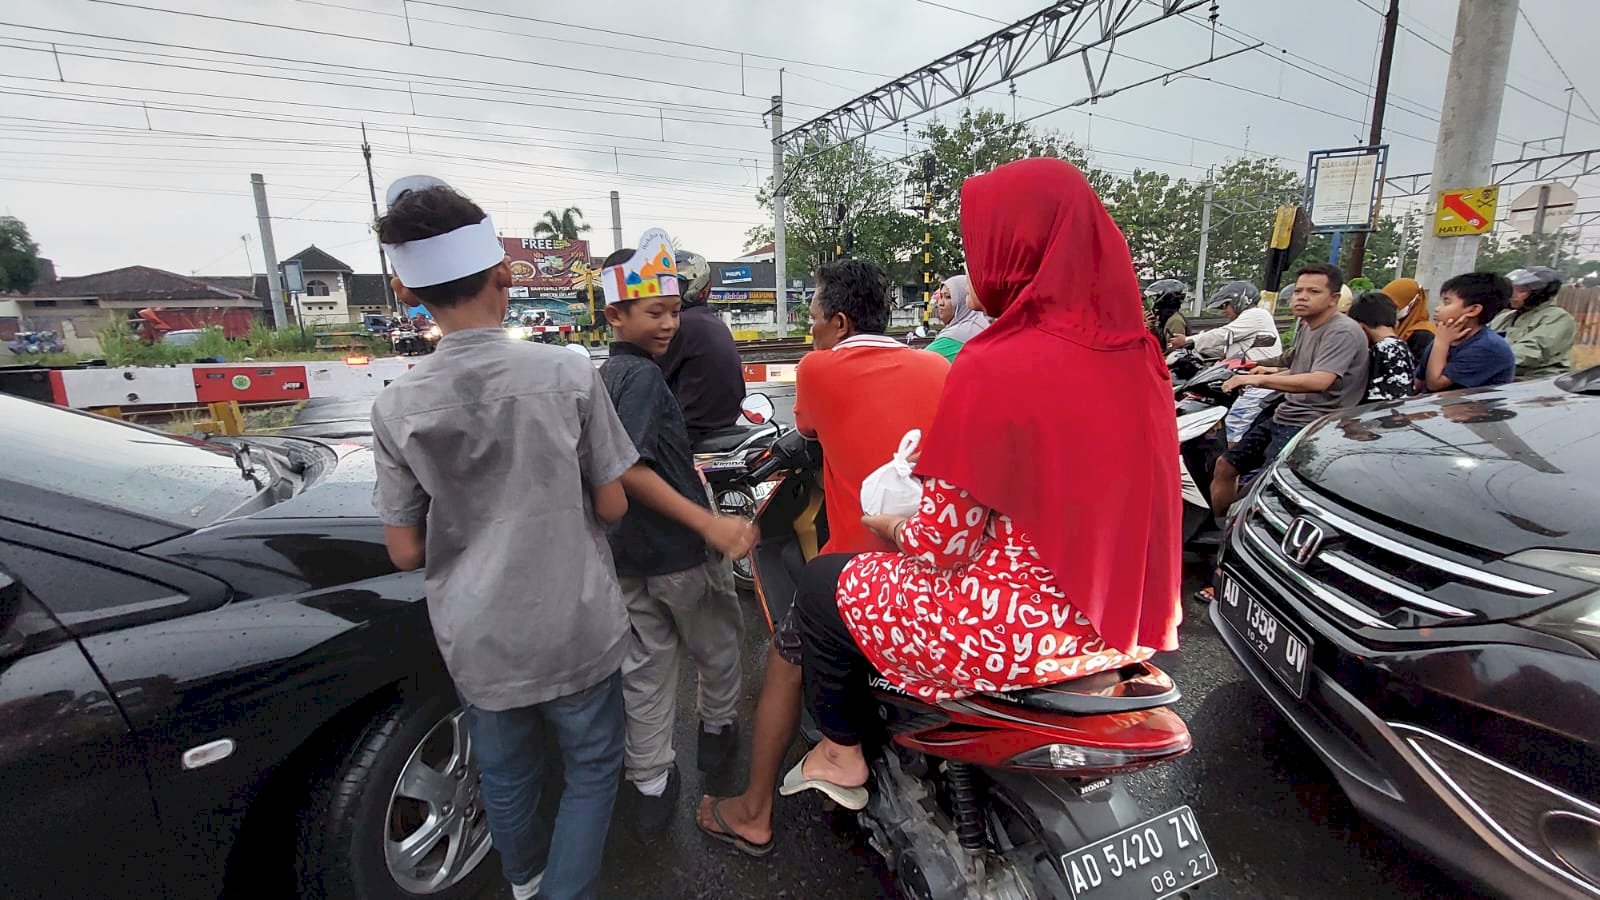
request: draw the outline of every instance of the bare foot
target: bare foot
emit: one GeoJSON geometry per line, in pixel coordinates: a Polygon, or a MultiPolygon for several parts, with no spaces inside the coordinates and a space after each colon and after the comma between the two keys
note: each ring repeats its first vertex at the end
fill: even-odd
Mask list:
{"type": "Polygon", "coordinates": [[[724,833],[712,812],[712,805],[716,804],[723,820],[733,832],[751,844],[762,845],[772,840],[771,806],[759,812],[749,809],[744,797],[719,798],[707,795],[702,798],[696,813],[697,823],[701,829],[713,833],[724,833]]]}
{"type": "Polygon", "coordinates": [[[843,787],[860,787],[866,785],[868,770],[860,746],[843,746],[824,737],[802,760],[802,773],[806,778],[828,782],[843,787]]]}

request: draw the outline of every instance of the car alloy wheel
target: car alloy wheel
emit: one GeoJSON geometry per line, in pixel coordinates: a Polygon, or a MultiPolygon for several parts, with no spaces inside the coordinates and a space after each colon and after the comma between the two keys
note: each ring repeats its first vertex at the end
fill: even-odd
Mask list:
{"type": "Polygon", "coordinates": [[[463,710],[457,709],[441,719],[412,751],[390,794],[384,848],[388,870],[397,885],[410,893],[425,895],[441,892],[459,883],[477,868],[493,846],[481,795],[478,770],[470,757],[470,738],[463,710]]]}

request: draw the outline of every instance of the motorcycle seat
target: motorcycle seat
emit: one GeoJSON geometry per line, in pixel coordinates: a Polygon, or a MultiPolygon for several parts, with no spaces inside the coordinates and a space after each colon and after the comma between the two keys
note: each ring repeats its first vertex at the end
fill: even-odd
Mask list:
{"type": "Polygon", "coordinates": [[[1039,688],[1001,693],[986,693],[982,695],[987,699],[1020,707],[1073,715],[1096,715],[1127,712],[1169,705],[1180,699],[1181,692],[1169,676],[1158,668],[1145,664],[1136,664],[1039,688]]]}
{"type": "Polygon", "coordinates": [[[720,453],[733,450],[748,437],[757,428],[741,425],[735,425],[699,434],[692,439],[692,451],[696,454],[720,453]]]}

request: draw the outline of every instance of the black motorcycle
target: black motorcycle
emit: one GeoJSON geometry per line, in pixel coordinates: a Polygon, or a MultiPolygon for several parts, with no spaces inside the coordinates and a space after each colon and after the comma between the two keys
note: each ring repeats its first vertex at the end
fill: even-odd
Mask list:
{"type": "MultiPolygon", "coordinates": [[[[1217,460],[1227,448],[1224,421],[1239,393],[1222,391],[1222,385],[1234,375],[1247,372],[1256,365],[1242,357],[1224,360],[1207,359],[1191,349],[1173,350],[1166,358],[1173,379],[1181,469],[1180,473],[1184,503],[1183,538],[1185,546],[1196,545],[1217,534],[1210,499],[1210,485],[1217,460]]],[[[1261,334],[1254,341],[1253,347],[1270,347],[1276,338],[1261,334]]],[[[1270,405],[1261,414],[1270,414],[1270,405]]]]}
{"type": "MultiPolygon", "coordinates": [[[[747,423],[692,437],[692,448],[698,468],[707,482],[714,509],[723,515],[738,516],[754,520],[758,504],[770,487],[766,484],[747,484],[742,478],[754,458],[764,453],[786,430],[776,421],[774,404],[767,396],[758,393],[747,396],[740,408],[747,423]]],[[[754,588],[750,557],[732,560],[734,579],[737,587],[744,591],[754,588]]]]}

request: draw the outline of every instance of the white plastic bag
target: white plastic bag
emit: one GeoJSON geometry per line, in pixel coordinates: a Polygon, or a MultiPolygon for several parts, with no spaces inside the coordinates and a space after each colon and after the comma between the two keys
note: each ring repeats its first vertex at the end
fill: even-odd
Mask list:
{"type": "Polygon", "coordinates": [[[865,515],[891,515],[909,518],[917,512],[922,492],[921,483],[913,474],[913,467],[910,458],[920,443],[921,431],[913,428],[904,435],[893,458],[865,478],[861,490],[861,507],[865,515]]]}

